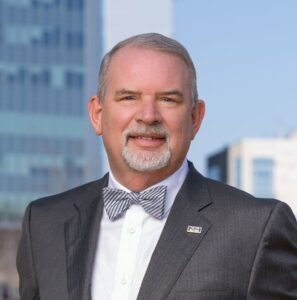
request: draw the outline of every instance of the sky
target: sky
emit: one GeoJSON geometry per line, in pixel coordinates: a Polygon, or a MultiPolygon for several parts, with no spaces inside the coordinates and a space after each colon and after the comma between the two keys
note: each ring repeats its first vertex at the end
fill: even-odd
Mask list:
{"type": "Polygon", "coordinates": [[[174,0],[173,37],[180,41],[189,50],[197,70],[199,96],[206,102],[206,115],[200,131],[193,142],[188,156],[203,174],[206,174],[206,159],[207,155],[214,153],[244,137],[277,137],[287,135],[297,129],[297,0],[252,0],[248,1],[228,0],[213,0],[209,1],[195,0],[174,0]]]}

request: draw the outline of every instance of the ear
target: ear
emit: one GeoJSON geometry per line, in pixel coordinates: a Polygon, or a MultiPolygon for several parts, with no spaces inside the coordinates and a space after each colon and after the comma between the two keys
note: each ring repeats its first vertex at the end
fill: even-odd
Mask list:
{"type": "Polygon", "coordinates": [[[102,119],[102,106],[98,97],[96,96],[91,96],[88,102],[88,106],[87,107],[90,121],[93,128],[97,136],[102,134],[101,117],[102,119]]]}
{"type": "Polygon", "coordinates": [[[192,108],[192,138],[193,140],[195,136],[199,130],[204,117],[205,111],[205,104],[203,100],[198,99],[198,100],[192,108]]]}

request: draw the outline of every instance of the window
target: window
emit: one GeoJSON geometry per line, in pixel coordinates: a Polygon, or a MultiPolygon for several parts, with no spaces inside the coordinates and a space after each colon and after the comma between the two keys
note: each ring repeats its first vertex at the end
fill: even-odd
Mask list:
{"type": "Polygon", "coordinates": [[[60,34],[60,30],[57,28],[53,28],[55,29],[47,29],[43,30],[43,35],[41,43],[45,46],[58,46],[59,44],[60,34]]]}
{"type": "Polygon", "coordinates": [[[83,46],[83,34],[79,32],[68,32],[66,37],[67,41],[67,47],[70,49],[74,48],[81,49],[83,46]]]}
{"type": "Polygon", "coordinates": [[[237,158],[235,162],[235,183],[237,188],[241,188],[241,162],[240,158],[237,158]]]}
{"type": "Polygon", "coordinates": [[[66,86],[71,87],[77,87],[81,88],[83,85],[84,81],[83,74],[78,73],[70,71],[67,71],[65,74],[65,78],[66,86]]]}
{"type": "Polygon", "coordinates": [[[220,181],[221,179],[221,171],[219,166],[217,165],[212,165],[214,166],[210,166],[208,172],[208,177],[212,179],[220,181]]]}
{"type": "Polygon", "coordinates": [[[81,9],[79,10],[83,9],[83,0],[68,0],[66,1],[67,5],[67,8],[73,10],[78,9],[76,10],[81,9]]]}
{"type": "Polygon", "coordinates": [[[256,158],[252,160],[252,175],[253,193],[255,196],[262,197],[273,197],[273,177],[274,161],[270,158],[256,158]]]}

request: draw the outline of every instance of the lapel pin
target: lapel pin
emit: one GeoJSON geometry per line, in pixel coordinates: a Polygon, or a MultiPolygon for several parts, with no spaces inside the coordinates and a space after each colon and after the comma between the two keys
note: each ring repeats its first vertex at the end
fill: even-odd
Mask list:
{"type": "Polygon", "coordinates": [[[202,227],[198,226],[192,226],[188,225],[187,230],[187,232],[191,233],[200,234],[202,231],[202,227]]]}

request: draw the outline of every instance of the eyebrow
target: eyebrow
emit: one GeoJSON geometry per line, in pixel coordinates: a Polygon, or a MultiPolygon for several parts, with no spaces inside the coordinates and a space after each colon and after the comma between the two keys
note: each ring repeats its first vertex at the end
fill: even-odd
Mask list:
{"type": "Polygon", "coordinates": [[[178,96],[182,98],[183,98],[183,93],[178,90],[168,90],[170,91],[158,92],[157,95],[160,96],[178,96]]]}
{"type": "MultiPolygon", "coordinates": [[[[183,98],[183,93],[178,90],[168,90],[170,91],[156,92],[157,96],[168,96],[173,95],[183,98]]],[[[127,95],[140,95],[143,93],[136,91],[129,90],[123,89],[116,91],[116,96],[127,95]]]]}
{"type": "Polygon", "coordinates": [[[141,92],[129,90],[123,89],[116,91],[115,95],[117,96],[126,95],[132,95],[130,94],[137,95],[141,95],[141,92]]]}

